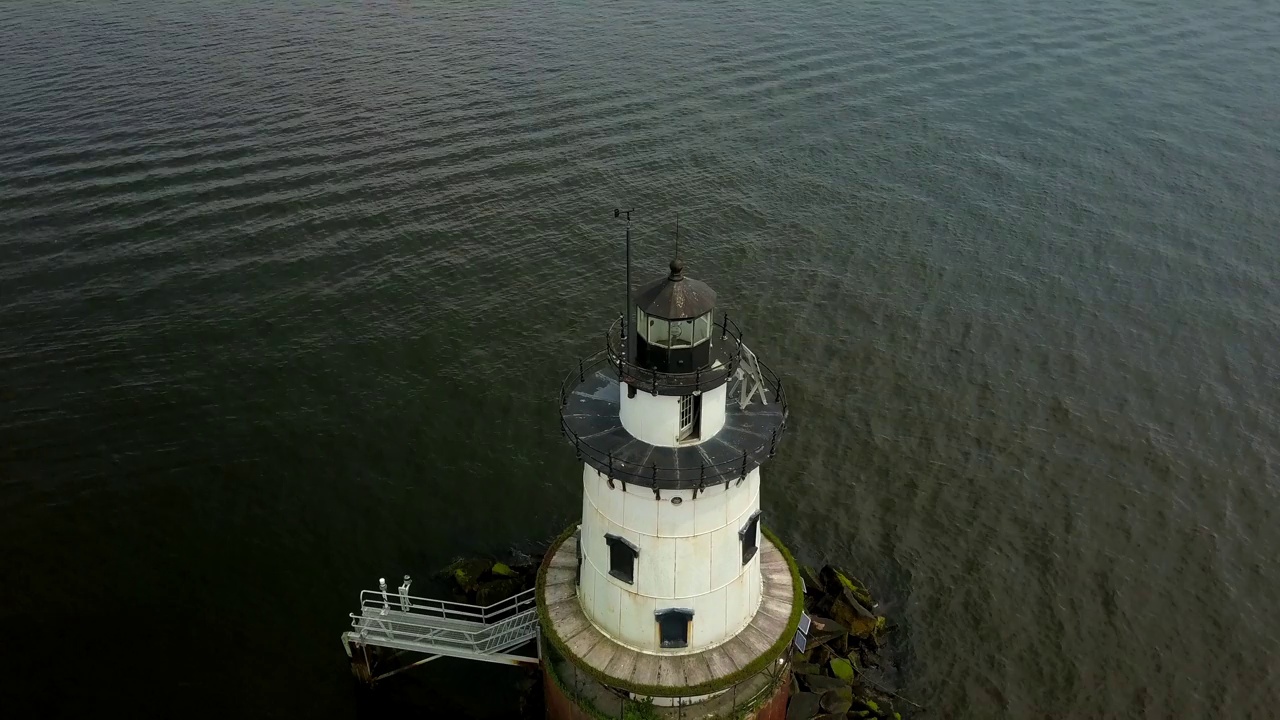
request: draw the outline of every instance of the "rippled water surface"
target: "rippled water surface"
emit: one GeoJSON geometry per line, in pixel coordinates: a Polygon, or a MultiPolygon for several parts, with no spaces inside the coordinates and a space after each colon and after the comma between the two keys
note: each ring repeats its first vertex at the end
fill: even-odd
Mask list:
{"type": "MultiPolygon", "coordinates": [[[[857,2],[215,2],[7,2],[0,6],[0,602],[6,640],[0,685],[6,706],[51,712],[118,707],[139,715],[350,717],[361,710],[338,639],[358,589],[406,571],[424,577],[459,553],[500,553],[555,534],[579,512],[579,471],[557,432],[558,381],[579,355],[593,352],[621,304],[621,235],[610,209],[634,205],[639,276],[664,267],[677,210],[690,272],[711,282],[757,352],[782,374],[792,398],[792,428],[766,472],[765,516],[806,562],[836,561],[864,573],[896,620],[903,693],[942,717],[1274,717],[1280,704],[1280,359],[1280,4],[1261,0],[868,0],[857,2]]],[[[442,661],[392,690],[445,714],[500,717],[505,677],[442,661]]]]}

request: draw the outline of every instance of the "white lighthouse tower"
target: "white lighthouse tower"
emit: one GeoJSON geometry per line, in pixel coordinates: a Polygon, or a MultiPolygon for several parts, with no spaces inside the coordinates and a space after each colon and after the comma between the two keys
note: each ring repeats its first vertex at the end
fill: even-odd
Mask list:
{"type": "Polygon", "coordinates": [[[537,588],[542,624],[548,712],[550,718],[620,717],[625,704],[640,701],[684,713],[692,703],[704,714],[730,709],[740,717],[780,718],[786,707],[788,649],[800,615],[799,584],[793,561],[775,540],[762,532],[761,466],[774,455],[788,415],[781,382],[748,350],[735,323],[716,311],[716,295],[708,285],[687,276],[678,258],[666,273],[629,294],[628,314],[608,332],[604,349],[580,363],[561,389],[562,429],[582,463],[583,520],[549,551],[537,588]]]}

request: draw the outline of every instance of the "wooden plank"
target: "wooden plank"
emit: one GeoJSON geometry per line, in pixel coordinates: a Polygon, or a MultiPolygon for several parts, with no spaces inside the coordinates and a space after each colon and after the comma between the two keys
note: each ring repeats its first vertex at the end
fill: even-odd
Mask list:
{"type": "Polygon", "coordinates": [[[668,656],[659,656],[657,685],[668,687],[682,687],[688,684],[685,679],[683,656],[668,656]]]}
{"type": "Polygon", "coordinates": [[[547,571],[545,585],[548,586],[555,584],[566,584],[575,585],[576,575],[576,567],[568,568],[552,568],[547,571]]]}
{"type": "Polygon", "coordinates": [[[611,677],[629,680],[635,673],[638,653],[628,648],[617,646],[612,658],[604,672],[611,677]]]}
{"type": "Polygon", "coordinates": [[[786,601],[789,605],[793,598],[793,590],[789,581],[784,584],[774,581],[770,581],[767,577],[764,582],[763,593],[763,597],[786,601]]]}
{"type": "Polygon", "coordinates": [[[602,635],[592,627],[576,634],[573,638],[566,639],[565,644],[573,654],[580,658],[584,658],[604,639],[602,635]]]}
{"type": "Polygon", "coordinates": [[[760,568],[762,575],[779,579],[786,578],[789,583],[791,576],[789,567],[784,563],[780,563],[776,565],[762,563],[760,568]]]}
{"type": "Polygon", "coordinates": [[[763,598],[759,609],[750,624],[762,629],[767,627],[777,628],[777,632],[781,632],[781,627],[786,625],[790,617],[790,604],[771,598],[763,598]],[[766,603],[770,603],[770,607],[766,608],[766,603]]]}
{"type": "Polygon", "coordinates": [[[710,681],[712,677],[711,671],[708,663],[706,651],[691,655],[683,656],[683,672],[687,685],[695,685],[710,681]]]}
{"type": "Polygon", "coordinates": [[[787,602],[774,597],[764,596],[756,616],[765,615],[771,618],[776,618],[781,620],[784,625],[789,621],[792,607],[792,603],[788,597],[787,602]]]}
{"type": "Polygon", "coordinates": [[[769,649],[773,642],[777,639],[776,635],[771,638],[767,637],[761,630],[752,624],[750,624],[736,637],[750,648],[753,654],[753,659],[762,655],[769,649]]]}
{"type": "Polygon", "coordinates": [[[759,614],[756,620],[752,625],[763,637],[767,639],[770,645],[778,639],[786,629],[788,625],[785,619],[775,618],[767,615],[759,614]]]}
{"type": "Polygon", "coordinates": [[[574,538],[570,537],[559,548],[549,564],[549,568],[576,568],[577,564],[576,552],[577,542],[574,538]]]}
{"type": "Polygon", "coordinates": [[[741,666],[735,663],[729,654],[724,650],[724,646],[721,645],[702,653],[706,660],[713,679],[725,677],[738,670],[741,666]]]}
{"type": "Polygon", "coordinates": [[[568,583],[548,584],[544,590],[544,601],[549,606],[563,601],[576,599],[577,589],[575,583],[569,582],[568,583]]]}
{"type": "Polygon", "coordinates": [[[789,572],[789,568],[783,556],[769,545],[761,552],[760,564],[762,569],[779,570],[785,570],[789,572]]]}
{"type": "Polygon", "coordinates": [[[658,682],[658,657],[648,654],[638,653],[635,668],[634,682],[643,685],[656,685],[658,682]]]}
{"type": "Polygon", "coordinates": [[[584,631],[589,627],[589,623],[583,614],[575,597],[548,606],[548,612],[553,630],[565,641],[574,636],[584,631]]]}
{"type": "Polygon", "coordinates": [[[598,670],[602,670],[608,666],[619,647],[617,644],[602,636],[600,641],[586,654],[581,656],[587,665],[598,670]]]}
{"type": "Polygon", "coordinates": [[[740,633],[729,641],[720,646],[731,659],[737,668],[745,667],[757,658],[761,654],[752,650],[742,638],[742,633],[740,633]]]}

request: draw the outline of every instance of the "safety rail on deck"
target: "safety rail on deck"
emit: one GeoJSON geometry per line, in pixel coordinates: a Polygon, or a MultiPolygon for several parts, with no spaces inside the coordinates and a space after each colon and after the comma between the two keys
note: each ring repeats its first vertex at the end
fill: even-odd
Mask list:
{"type": "Polygon", "coordinates": [[[626,358],[626,347],[629,341],[625,335],[626,327],[624,318],[619,317],[606,333],[604,354],[613,365],[620,378],[648,390],[654,394],[685,394],[709,389],[720,384],[733,373],[740,360],[744,348],[741,330],[726,314],[712,326],[720,330],[719,344],[714,338],[714,331],[710,340],[716,363],[711,367],[686,373],[661,372],[632,363],[626,358]]]}
{"type": "MultiPolygon", "coordinates": [[[[650,463],[646,465],[633,465],[614,457],[612,453],[593,444],[591,437],[579,436],[562,413],[560,430],[573,446],[578,459],[587,461],[611,478],[639,484],[649,488],[703,489],[708,486],[729,482],[731,478],[741,479],[764,459],[775,456],[778,442],[789,417],[788,400],[782,383],[778,375],[739,341],[732,358],[739,358],[747,354],[759,371],[759,381],[765,391],[773,396],[766,400],[779,408],[779,422],[758,445],[743,449],[740,455],[718,463],[701,462],[687,467],[669,467],[650,463]],[[681,479],[672,481],[673,474],[681,479]]],[[[563,381],[560,393],[561,409],[567,407],[570,395],[593,374],[606,366],[616,373],[622,371],[613,355],[607,348],[584,360],[563,381]]]]}
{"type": "Polygon", "coordinates": [[[497,652],[534,638],[538,622],[536,609],[531,609],[501,621],[473,629],[444,626],[423,615],[420,621],[401,612],[390,612],[386,615],[379,614],[353,615],[352,626],[362,641],[377,644],[391,644],[386,641],[403,644],[413,644],[437,651],[449,648],[464,649],[474,653],[497,652]]]}
{"type": "Polygon", "coordinates": [[[510,617],[507,613],[524,611],[535,607],[535,594],[532,588],[486,606],[481,606],[438,599],[413,596],[378,590],[365,590],[360,593],[361,608],[392,609],[407,613],[414,613],[451,620],[479,623],[490,623],[510,617]]]}
{"type": "Polygon", "coordinates": [[[430,657],[449,656],[501,662],[527,662],[528,658],[503,654],[536,638],[538,623],[535,590],[531,589],[487,606],[482,606],[408,595],[406,586],[399,593],[388,590],[362,591],[360,611],[350,614],[352,630],[344,634],[344,643],[350,643],[348,650],[363,645],[424,653],[430,657]]]}

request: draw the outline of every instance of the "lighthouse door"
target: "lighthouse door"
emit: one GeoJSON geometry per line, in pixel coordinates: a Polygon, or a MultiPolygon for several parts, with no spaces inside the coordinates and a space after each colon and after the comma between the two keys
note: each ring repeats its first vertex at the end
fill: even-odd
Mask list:
{"type": "Polygon", "coordinates": [[[700,424],[702,404],[702,395],[681,396],[680,401],[680,427],[678,435],[678,441],[697,440],[700,435],[700,424]]]}

